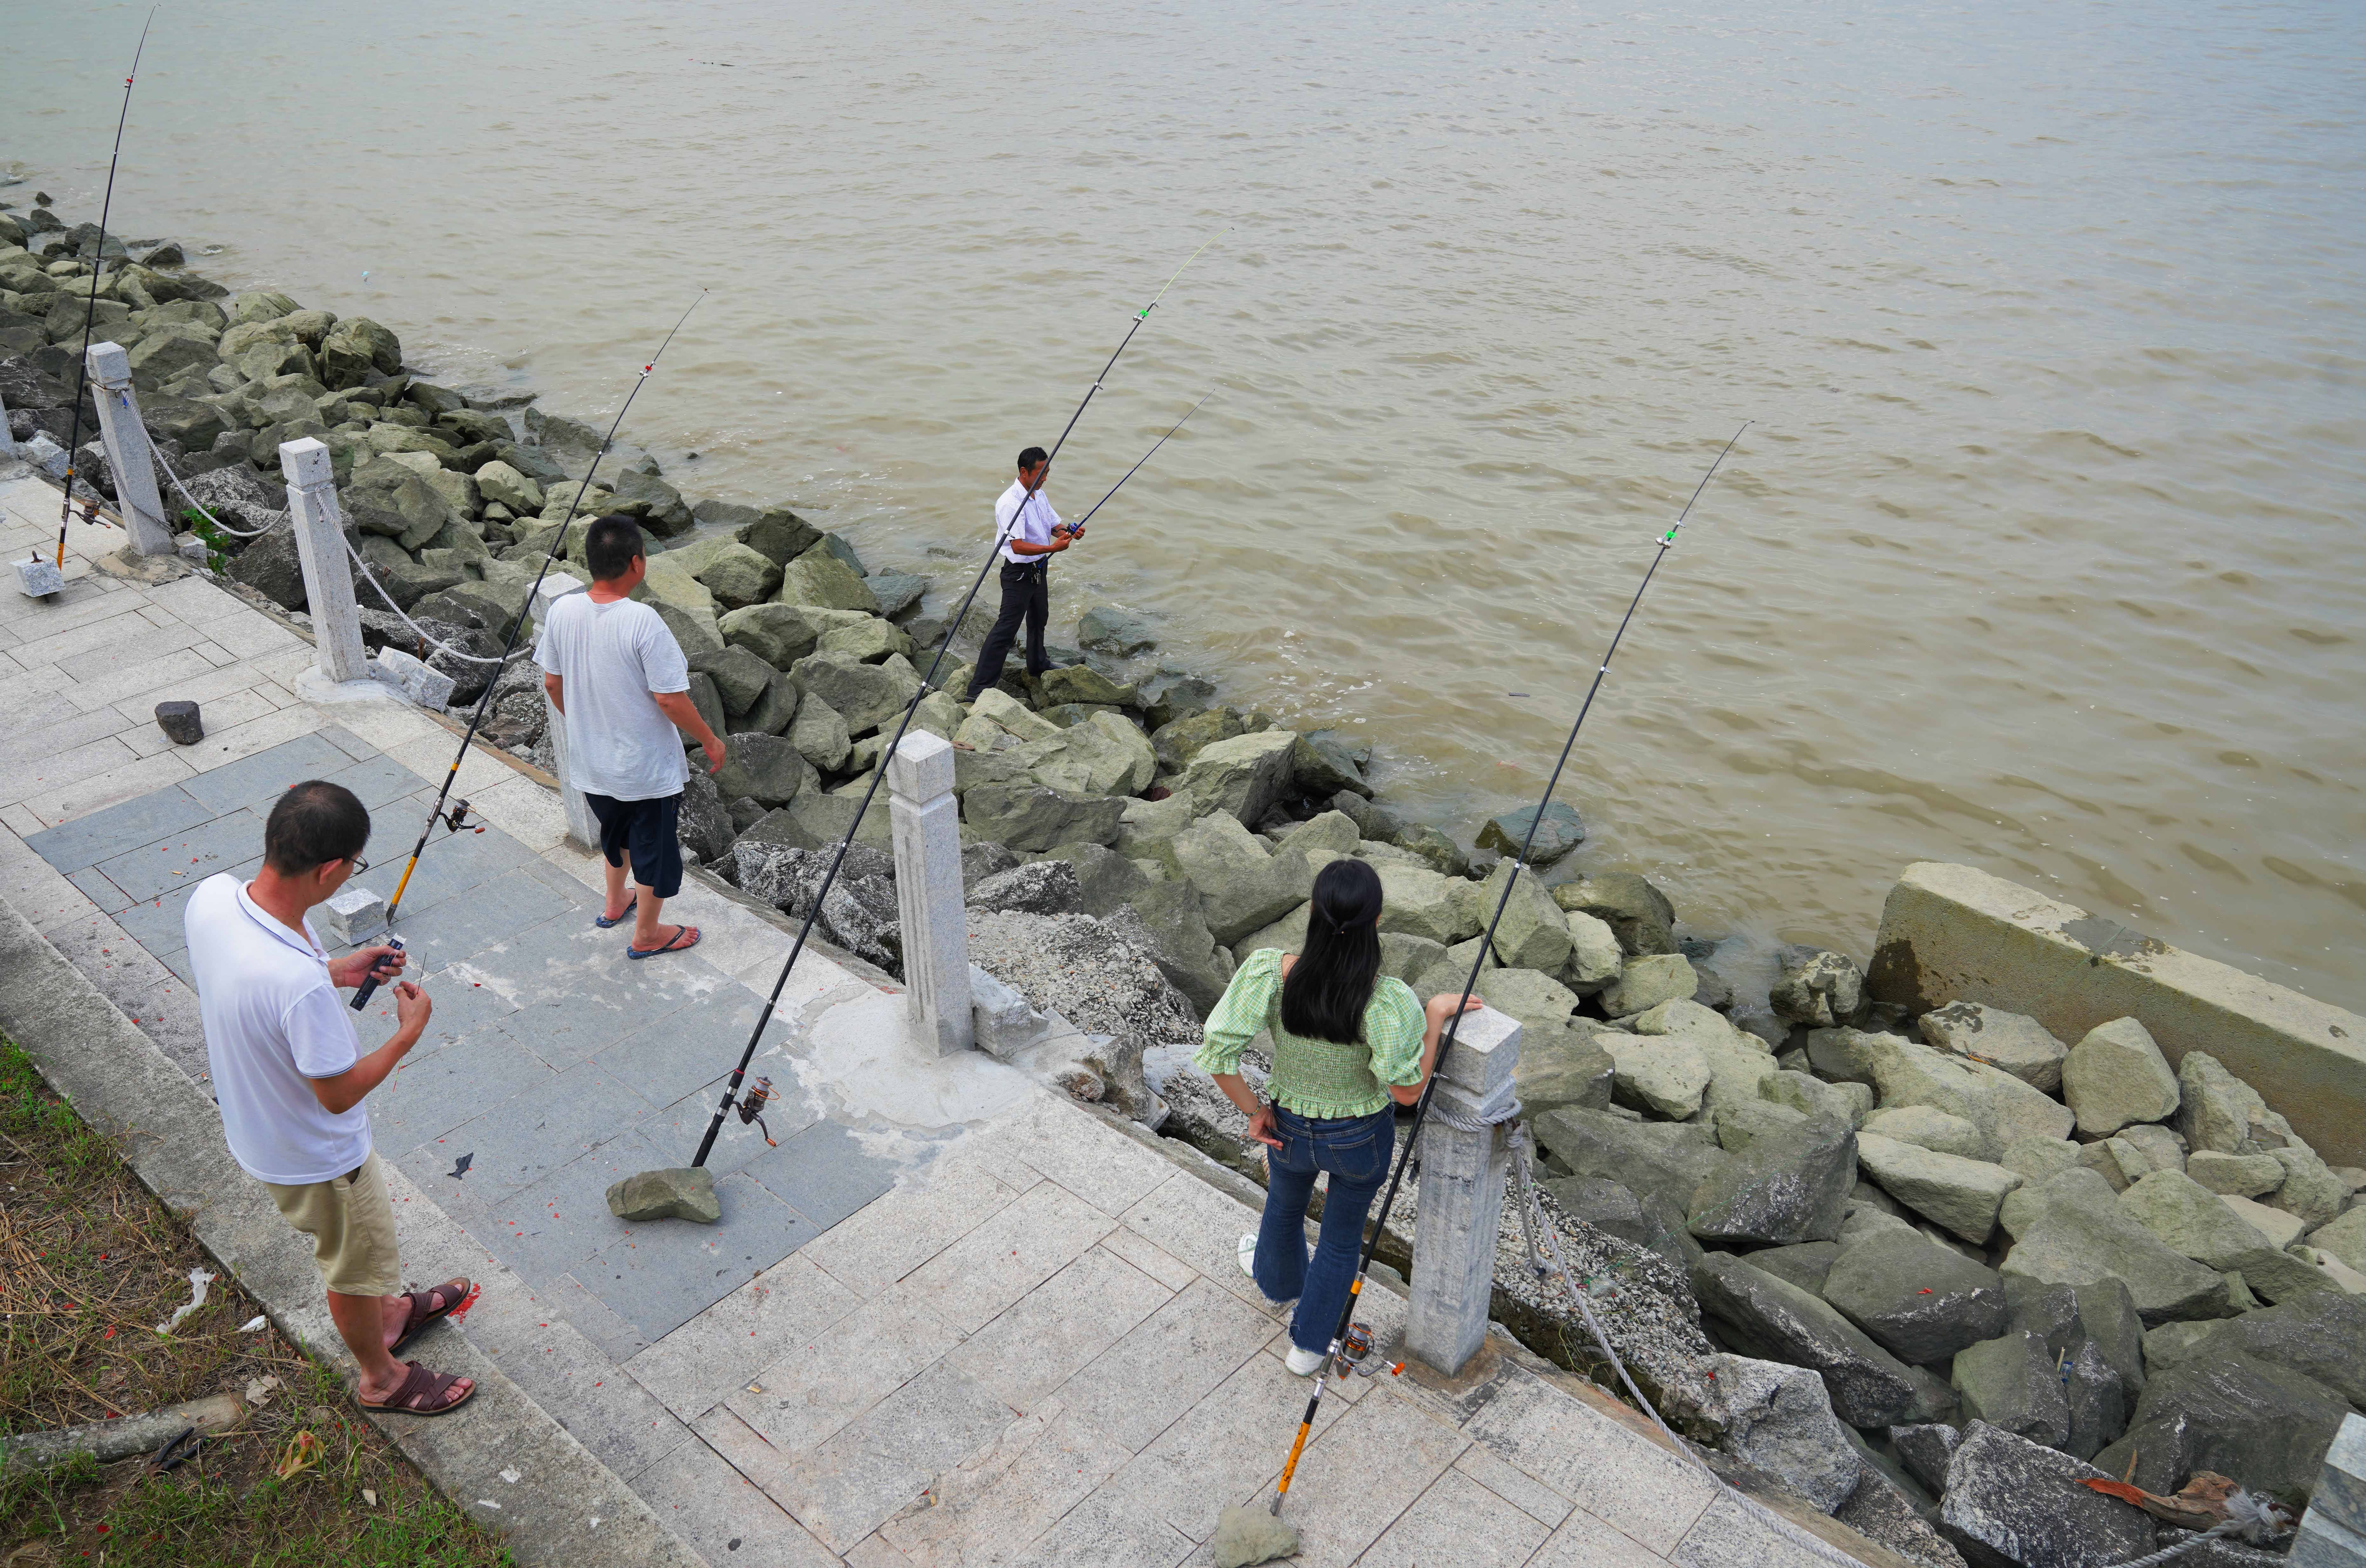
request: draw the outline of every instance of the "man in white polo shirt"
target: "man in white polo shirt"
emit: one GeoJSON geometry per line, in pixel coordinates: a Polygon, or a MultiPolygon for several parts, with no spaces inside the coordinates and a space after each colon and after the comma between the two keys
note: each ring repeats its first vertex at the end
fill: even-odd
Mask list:
{"type": "Polygon", "coordinates": [[[406,960],[397,948],[374,945],[331,963],[306,917],[361,870],[371,821],[360,800],[340,784],[310,780],[291,786],[275,804],[265,825],[265,863],[251,883],[222,873],[199,885],[186,908],[185,930],[226,1140],[239,1164],[269,1190],[285,1218],[312,1239],[332,1318],[360,1368],[359,1401],[366,1409],[436,1416],[468,1399],[474,1383],[394,1359],[416,1334],[466,1301],[471,1282],[459,1278],[430,1290],[402,1293],[392,1209],[363,1102],[417,1043],[431,1013],[430,999],[411,981],[396,983],[398,1028],[379,1049],[364,1055],[338,989],[398,976],[406,960]]]}
{"type": "Polygon", "coordinates": [[[1029,446],[1018,456],[1018,478],[997,501],[996,510],[997,537],[1002,539],[1000,577],[1002,594],[1000,613],[985,640],[964,701],[971,702],[999,681],[1008,653],[1023,623],[1027,636],[1027,671],[1039,676],[1051,667],[1043,638],[1048,616],[1048,566],[1051,555],[1066,550],[1076,542],[1076,534],[1063,523],[1041,491],[1048,470],[1048,456],[1040,446],[1029,446]]]}

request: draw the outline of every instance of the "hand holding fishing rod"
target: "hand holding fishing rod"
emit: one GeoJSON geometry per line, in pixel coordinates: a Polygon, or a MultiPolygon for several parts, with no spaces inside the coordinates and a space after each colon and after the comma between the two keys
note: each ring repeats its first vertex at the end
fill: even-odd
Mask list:
{"type": "MultiPolygon", "coordinates": [[[[726,1087],[724,1093],[691,1165],[702,1168],[733,1106],[767,1026],[864,818],[911,723],[920,703],[932,689],[952,640],[993,564],[1001,556],[1020,516],[1017,509],[998,526],[995,542],[947,626],[926,674],[904,708],[892,738],[882,750],[871,782],[812,899],[812,903],[726,1087]]],[[[1032,502],[1058,453],[1141,325],[1185,268],[1218,236],[1211,236],[1179,266],[1150,303],[1137,312],[1132,324],[1025,487],[1021,506],[1032,502]]],[[[1098,511],[1148,458],[1147,453],[1092,510],[1098,511]]],[[[1182,425],[1180,421],[1150,449],[1153,454],[1182,425]]]]}
{"type": "Polygon", "coordinates": [[[1655,540],[1656,550],[1606,650],[1534,812],[1527,832],[1510,863],[1510,870],[1458,1004],[1446,1020],[1431,1070],[1415,1104],[1411,1132],[1391,1173],[1369,1238],[1364,1242],[1358,1266],[1271,1503],[1269,1513],[1278,1517],[1318,1412],[1327,1376],[1350,1366],[1342,1354],[1350,1338],[1354,1310],[1436,1093],[1439,1067],[1451,1051],[1488,957],[1542,819],[1621,642],[1660,564],[1664,560],[1692,507],[1747,426],[1747,421],[1717,456],[1672,527],[1655,540]]]}
{"type": "MultiPolygon", "coordinates": [[[[567,513],[555,532],[520,613],[512,622],[493,674],[480,695],[437,795],[388,907],[386,919],[391,925],[410,880],[438,821],[447,821],[452,831],[460,831],[468,808],[464,800],[447,815],[445,805],[456,783],[459,768],[484,717],[522,632],[533,612],[535,594],[566,542],[567,536],[601,463],[610,450],[623,419],[671,341],[704,296],[703,288],[638,373],[582,479],[576,485],[567,513]]],[[[366,989],[352,1004],[357,1010],[366,1001],[366,989]]]]}
{"type": "Polygon", "coordinates": [[[67,534],[74,502],[75,459],[79,446],[79,433],[82,407],[87,394],[88,356],[99,286],[106,273],[106,241],[112,195],[132,90],[146,36],[152,24],[154,11],[152,6],[137,44],[131,70],[125,82],[123,101],[108,171],[93,262],[92,283],[86,308],[81,351],[76,357],[77,377],[66,450],[67,465],[54,565],[62,571],[67,534]]]}

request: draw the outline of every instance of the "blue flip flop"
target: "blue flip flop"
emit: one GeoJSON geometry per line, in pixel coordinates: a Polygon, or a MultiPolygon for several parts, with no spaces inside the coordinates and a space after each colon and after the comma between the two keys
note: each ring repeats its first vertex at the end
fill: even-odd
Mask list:
{"type": "Polygon", "coordinates": [[[637,891],[629,900],[625,909],[614,918],[604,916],[595,917],[595,927],[603,930],[611,929],[631,917],[636,909],[637,902],[637,891]]]}
{"type": "Polygon", "coordinates": [[[669,952],[686,951],[698,943],[702,936],[700,927],[679,925],[672,938],[657,947],[647,949],[638,949],[627,944],[626,954],[628,959],[637,961],[669,952]]]}

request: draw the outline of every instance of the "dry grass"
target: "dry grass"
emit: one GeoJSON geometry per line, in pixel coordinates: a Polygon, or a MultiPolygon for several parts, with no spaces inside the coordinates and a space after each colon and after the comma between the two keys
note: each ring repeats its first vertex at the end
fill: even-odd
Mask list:
{"type": "Polygon", "coordinates": [[[273,1327],[243,1331],[260,1309],[227,1277],[211,1281],[207,1303],[167,1335],[156,1329],[191,1298],[190,1270],[217,1271],[188,1233],[151,1197],[108,1146],[42,1086],[28,1058],[0,1040],[0,1436],[88,1424],[278,1379],[240,1429],[206,1441],[197,1458],[166,1475],[150,1476],[137,1460],[101,1468],[88,1460],[41,1473],[0,1472],[0,1568],[103,1562],[117,1565],[426,1564],[469,1568],[511,1562],[498,1540],[434,1495],[394,1449],[359,1416],[335,1375],[310,1360],[273,1327]]]}

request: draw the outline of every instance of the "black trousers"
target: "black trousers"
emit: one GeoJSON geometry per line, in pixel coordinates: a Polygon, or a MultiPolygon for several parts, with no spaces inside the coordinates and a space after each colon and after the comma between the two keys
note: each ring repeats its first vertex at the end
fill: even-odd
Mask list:
{"type": "Polygon", "coordinates": [[[985,640],[965,700],[974,702],[978,694],[1000,680],[1005,661],[1024,622],[1027,637],[1027,668],[1031,673],[1041,673],[1048,665],[1044,637],[1048,616],[1048,568],[1043,565],[1023,565],[1005,562],[1000,569],[1002,598],[999,615],[985,640]]]}

